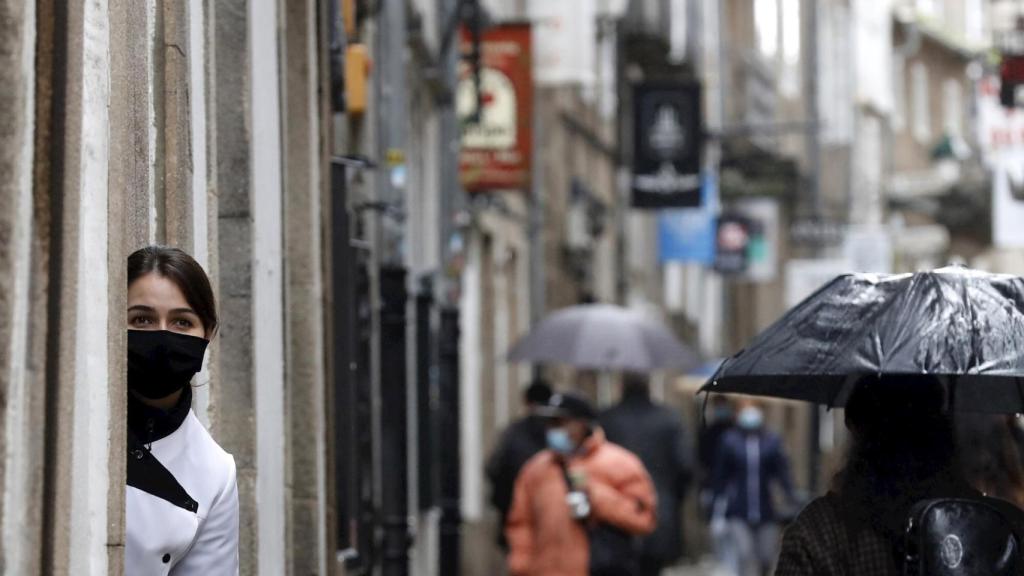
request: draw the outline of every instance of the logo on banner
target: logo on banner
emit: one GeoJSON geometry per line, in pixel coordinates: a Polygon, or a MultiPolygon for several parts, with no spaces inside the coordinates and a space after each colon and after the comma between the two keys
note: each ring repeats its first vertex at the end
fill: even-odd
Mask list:
{"type": "MultiPolygon", "coordinates": [[[[515,146],[517,139],[517,101],[514,87],[507,75],[497,70],[485,68],[481,72],[481,109],[478,122],[466,125],[462,137],[462,145],[469,148],[494,150],[509,149],[515,146]]],[[[472,77],[463,77],[458,84],[456,103],[458,116],[462,118],[469,117],[474,111],[477,104],[476,88],[472,77]]]]}
{"type": "Polygon", "coordinates": [[[716,242],[716,252],[715,269],[720,273],[729,275],[740,274],[746,271],[749,259],[748,249],[750,248],[752,239],[752,221],[744,216],[736,214],[724,214],[718,219],[716,242]]]}
{"type": "Polygon", "coordinates": [[[660,83],[638,85],[634,92],[634,147],[632,189],[634,206],[640,208],[652,208],[695,207],[700,205],[700,174],[702,139],[700,97],[700,85],[695,83],[660,83]]]}

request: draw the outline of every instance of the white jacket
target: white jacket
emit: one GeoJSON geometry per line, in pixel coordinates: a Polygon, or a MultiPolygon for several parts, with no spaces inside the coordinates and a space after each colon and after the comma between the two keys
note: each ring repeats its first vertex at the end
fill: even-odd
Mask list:
{"type": "Polygon", "coordinates": [[[190,410],[181,425],[167,436],[151,443],[147,448],[129,436],[128,459],[128,483],[126,497],[126,520],[125,575],[130,576],[233,576],[238,574],[238,499],[234,458],[217,444],[190,410]]]}

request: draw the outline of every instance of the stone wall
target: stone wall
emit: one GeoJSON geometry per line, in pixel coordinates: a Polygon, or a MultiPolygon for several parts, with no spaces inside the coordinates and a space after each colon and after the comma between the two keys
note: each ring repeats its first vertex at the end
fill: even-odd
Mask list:
{"type": "Polygon", "coordinates": [[[242,574],[328,574],[335,547],[328,537],[326,388],[324,364],[321,176],[331,123],[323,121],[319,33],[313,0],[254,9],[245,1],[40,0],[0,2],[0,105],[0,327],[0,572],[16,574],[122,574],[124,533],[125,335],[126,255],[144,245],[164,242],[191,252],[212,276],[223,324],[212,342],[208,367],[197,377],[194,409],[221,445],[236,457],[240,492],[242,574]]]}

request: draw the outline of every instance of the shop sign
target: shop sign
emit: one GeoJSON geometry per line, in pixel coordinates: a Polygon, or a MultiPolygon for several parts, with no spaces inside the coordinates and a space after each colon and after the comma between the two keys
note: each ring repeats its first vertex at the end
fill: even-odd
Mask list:
{"type": "Polygon", "coordinates": [[[596,79],[595,75],[597,54],[595,40],[598,36],[597,25],[597,6],[594,0],[529,0],[530,20],[533,24],[534,81],[540,86],[592,86],[596,79]]]}
{"type": "MultiPolygon", "coordinates": [[[[463,128],[460,159],[460,174],[463,187],[469,192],[516,189],[527,190],[530,185],[533,116],[532,109],[533,93],[531,43],[531,30],[529,24],[509,24],[488,28],[481,38],[481,67],[479,81],[480,96],[477,92],[477,83],[472,70],[465,59],[461,65],[456,97],[456,109],[463,128]]],[[[472,49],[470,34],[464,29],[462,33],[462,52],[467,55],[472,49]]]]}
{"type": "Polygon", "coordinates": [[[1024,114],[1003,108],[999,101],[997,78],[987,77],[980,82],[978,100],[978,118],[979,142],[982,148],[983,155],[993,173],[992,184],[992,205],[993,245],[999,248],[1024,248],[1024,193],[1024,114]]]}
{"type": "Polygon", "coordinates": [[[726,213],[719,217],[717,224],[715,270],[724,275],[738,275],[746,272],[749,259],[754,223],[745,216],[734,213],[726,213]]]}
{"type": "Polygon", "coordinates": [[[634,208],[673,208],[700,206],[700,173],[703,142],[701,123],[701,89],[698,83],[661,82],[637,85],[634,90],[634,119],[632,191],[634,208]]]}
{"type": "Polygon", "coordinates": [[[747,219],[749,223],[748,233],[750,237],[747,249],[747,264],[744,273],[745,279],[754,282],[773,282],[777,276],[777,269],[779,238],[779,202],[773,198],[750,198],[739,201],[734,205],[733,210],[747,219]]]}
{"type": "Polygon", "coordinates": [[[658,216],[659,262],[691,262],[709,266],[714,263],[716,247],[716,217],[712,207],[716,190],[716,179],[709,175],[702,180],[702,207],[696,208],[663,210],[658,216]]]}

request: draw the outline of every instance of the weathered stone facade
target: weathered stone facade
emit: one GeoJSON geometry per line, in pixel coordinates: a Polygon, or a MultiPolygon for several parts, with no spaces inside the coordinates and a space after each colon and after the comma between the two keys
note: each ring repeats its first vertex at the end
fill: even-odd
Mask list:
{"type": "Polygon", "coordinates": [[[193,254],[213,279],[223,322],[212,344],[208,369],[198,376],[194,409],[239,466],[242,574],[338,574],[327,527],[327,403],[323,323],[322,194],[330,131],[320,89],[322,43],[320,5],[312,0],[257,7],[248,2],[85,0],[0,3],[3,69],[0,216],[0,473],[2,528],[0,571],[15,574],[119,574],[123,572],[125,388],[125,257],[136,248],[153,243],[176,245],[193,254]],[[274,58],[262,59],[268,45],[274,58]]]}

